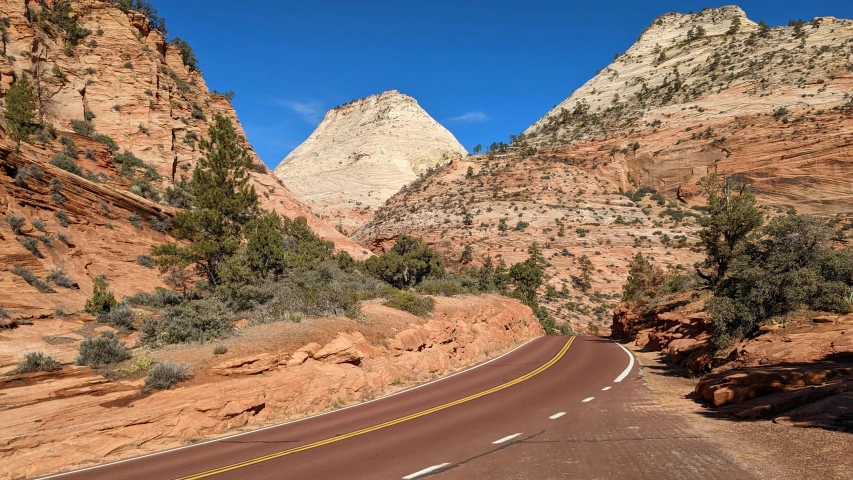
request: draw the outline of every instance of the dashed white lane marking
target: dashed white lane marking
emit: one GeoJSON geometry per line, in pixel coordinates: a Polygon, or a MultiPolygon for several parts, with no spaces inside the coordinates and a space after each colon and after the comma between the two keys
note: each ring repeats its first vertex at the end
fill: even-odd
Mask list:
{"type": "Polygon", "coordinates": [[[611,386],[607,386],[607,387],[602,388],[602,391],[607,391],[611,389],[611,386]]]}
{"type": "Polygon", "coordinates": [[[491,443],[494,444],[500,444],[517,437],[521,435],[521,433],[515,433],[517,434],[510,435],[502,438],[491,443]]]}
{"type": "Polygon", "coordinates": [[[585,398],[582,402],[585,403],[592,401],[595,397],[589,397],[585,398]]]}
{"type": "Polygon", "coordinates": [[[614,381],[614,383],[618,383],[622,381],[629,374],[633,368],[634,364],[634,356],[622,345],[614,341],[620,348],[622,348],[629,357],[629,364],[626,368],[614,381]]]}
{"type": "Polygon", "coordinates": [[[565,412],[559,412],[549,417],[549,419],[556,419],[561,417],[565,415],[567,413],[565,412]]]}
{"type": "Polygon", "coordinates": [[[450,465],[449,463],[444,463],[432,466],[419,471],[408,475],[403,477],[402,476],[403,480],[410,480],[450,465]]]}

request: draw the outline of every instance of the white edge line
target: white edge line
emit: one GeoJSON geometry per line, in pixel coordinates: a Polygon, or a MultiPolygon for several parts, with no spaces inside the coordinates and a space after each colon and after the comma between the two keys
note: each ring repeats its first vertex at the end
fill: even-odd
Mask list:
{"type": "Polygon", "coordinates": [[[623,345],[611,339],[611,340],[623,350],[629,357],[629,364],[626,368],[614,381],[614,383],[618,383],[625,379],[630,372],[633,368],[635,362],[634,357],[629,350],[627,350],[623,345]]]}
{"type": "Polygon", "coordinates": [[[581,401],[584,403],[587,403],[593,400],[596,397],[588,397],[581,401]]]}
{"type": "Polygon", "coordinates": [[[607,387],[602,388],[602,391],[607,391],[611,389],[612,388],[611,386],[607,386],[607,387]]]}
{"type": "Polygon", "coordinates": [[[410,480],[422,475],[423,475],[450,465],[449,463],[443,463],[441,464],[432,466],[419,471],[408,475],[403,477],[402,476],[403,480],[410,480]]]}
{"type": "Polygon", "coordinates": [[[45,480],[78,473],[155,456],[230,439],[312,419],[375,402],[406,393],[471,371],[486,365],[512,353],[532,342],[542,337],[533,338],[502,354],[489,360],[444,377],[371,400],[351,405],[337,409],[298,419],[264,427],[254,430],[238,433],[206,441],[165,450],[103,464],[83,468],[36,478],[38,480],[45,480]]]}
{"type": "Polygon", "coordinates": [[[500,444],[517,437],[521,435],[523,433],[515,433],[517,434],[510,435],[502,438],[491,443],[494,444],[500,444]]]}
{"type": "Polygon", "coordinates": [[[567,413],[565,412],[559,412],[549,417],[549,419],[556,419],[561,417],[565,415],[567,413]]]}

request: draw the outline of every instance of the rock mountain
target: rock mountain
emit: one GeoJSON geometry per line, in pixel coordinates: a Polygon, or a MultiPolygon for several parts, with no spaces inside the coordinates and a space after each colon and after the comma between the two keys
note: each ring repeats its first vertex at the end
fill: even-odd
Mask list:
{"type": "Polygon", "coordinates": [[[413,98],[393,90],[358,100],[330,110],[310,137],[286,157],[275,170],[276,175],[317,213],[333,224],[349,230],[364,223],[375,208],[380,206],[403,186],[431,168],[446,164],[452,159],[464,156],[468,153],[451,133],[428,115],[413,98]]]}

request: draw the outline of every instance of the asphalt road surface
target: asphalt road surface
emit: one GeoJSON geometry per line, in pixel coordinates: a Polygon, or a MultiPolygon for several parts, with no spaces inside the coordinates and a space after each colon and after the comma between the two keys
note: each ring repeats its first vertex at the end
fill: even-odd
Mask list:
{"type": "Polygon", "coordinates": [[[603,337],[545,337],[534,340],[501,357],[443,379],[367,403],[294,422],[156,454],[82,470],[51,478],[74,479],[308,479],[659,479],[750,479],[754,477],[737,467],[731,458],[689,429],[685,419],[659,405],[639,375],[639,366],[625,349],[603,337]]]}

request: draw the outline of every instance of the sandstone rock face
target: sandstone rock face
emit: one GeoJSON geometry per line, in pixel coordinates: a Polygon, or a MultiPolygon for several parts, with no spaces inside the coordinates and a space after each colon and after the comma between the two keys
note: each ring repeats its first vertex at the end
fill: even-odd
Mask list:
{"type": "Polygon", "coordinates": [[[798,27],[777,27],[763,31],[737,7],[722,7],[691,15],[667,14],[656,20],[630,49],[524,132],[527,141],[541,149],[550,147],[575,158],[576,165],[609,176],[626,190],[640,185],[652,187],[672,198],[678,197],[692,203],[696,180],[709,173],[732,175],[747,181],[764,203],[797,210],[802,213],[845,213],[853,196],[853,105],[849,96],[853,83],[849,68],[853,21],[824,16],[798,27]]]}
{"type": "MultiPolygon", "coordinates": [[[[186,67],[176,47],[166,42],[161,33],[149,27],[147,20],[138,12],[121,12],[110,0],[83,0],[71,4],[83,27],[93,32],[67,54],[62,36],[45,31],[39,23],[30,21],[26,15],[27,9],[39,14],[39,3],[20,0],[1,0],[0,12],[10,20],[6,50],[9,55],[0,57],[0,95],[4,95],[9,86],[24,73],[39,84],[44,98],[40,109],[46,123],[51,123],[63,134],[71,129],[71,122],[87,119],[96,133],[109,135],[123,151],[129,151],[153,167],[164,177],[161,188],[183,177],[189,178],[199,156],[198,140],[206,136],[216,114],[224,115],[232,121],[239,134],[245,136],[234,109],[224,95],[209,92],[200,71],[186,67]]],[[[251,176],[264,207],[292,217],[305,216],[317,233],[359,257],[364,257],[364,250],[315,217],[309,208],[275,178],[253,151],[250,144],[244,143],[257,165],[251,176]]]]}
{"type": "Polygon", "coordinates": [[[284,159],[275,170],[275,174],[316,212],[331,223],[348,229],[360,225],[372,210],[381,205],[404,185],[416,179],[419,174],[467,154],[465,149],[452,134],[429,116],[413,98],[393,90],[361,99],[329,111],[312,135],[284,159]]]}
{"type": "MultiPolygon", "coordinates": [[[[189,440],[220,435],[241,427],[251,428],[312,414],[389,393],[391,386],[428,380],[468,365],[544,334],[531,310],[516,300],[492,295],[479,297],[439,298],[433,315],[428,320],[376,304],[365,305],[364,313],[370,324],[392,317],[402,328],[370,343],[360,331],[342,332],[322,346],[312,341],[295,352],[320,359],[282,365],[283,351],[263,351],[215,361],[215,373],[193,368],[193,380],[174,389],[145,396],[138,394],[143,380],[108,381],[84,367],[66,366],[63,371],[2,377],[0,387],[3,403],[0,409],[0,455],[6,476],[29,477],[109,461],[185,444],[189,440]]],[[[29,348],[45,349],[65,363],[72,360],[76,345],[72,343],[45,348],[43,336],[52,330],[43,323],[29,340],[29,348]]],[[[0,341],[7,344],[6,337],[20,333],[0,331],[0,341]]],[[[0,363],[12,359],[1,356],[0,363]]],[[[204,355],[213,356],[209,348],[204,355]]]]}

